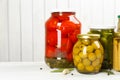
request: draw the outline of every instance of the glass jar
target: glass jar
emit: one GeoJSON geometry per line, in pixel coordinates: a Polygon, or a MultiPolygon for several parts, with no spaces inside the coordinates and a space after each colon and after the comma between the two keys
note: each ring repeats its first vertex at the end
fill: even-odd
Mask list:
{"type": "Polygon", "coordinates": [[[118,19],[117,28],[117,32],[120,32],[120,15],[118,15],[118,19]]]}
{"type": "Polygon", "coordinates": [[[74,67],[73,62],[72,54],[72,50],[73,46],[77,40],[77,39],[76,35],[81,33],[81,24],[79,20],[75,17],[75,12],[52,12],[51,15],[51,17],[46,21],[45,26],[45,32],[46,30],[45,35],[45,60],[47,65],[51,68],[65,68],[74,67]]]}
{"type": "Polygon", "coordinates": [[[113,69],[117,71],[120,71],[120,32],[118,32],[114,34],[113,45],[113,69]]]}
{"type": "Polygon", "coordinates": [[[103,56],[104,50],[99,40],[100,39],[100,35],[98,34],[80,34],[82,35],[78,35],[78,40],[74,46],[73,49],[73,56],[74,64],[76,68],[78,71],[78,72],[83,73],[98,73],[100,71],[103,60],[103,56]]]}
{"type": "Polygon", "coordinates": [[[96,34],[100,34],[100,41],[103,46],[104,50],[104,58],[102,66],[102,69],[112,69],[113,63],[113,40],[114,32],[114,28],[91,28],[89,33],[90,33],[94,34],[92,33],[96,34]]]}

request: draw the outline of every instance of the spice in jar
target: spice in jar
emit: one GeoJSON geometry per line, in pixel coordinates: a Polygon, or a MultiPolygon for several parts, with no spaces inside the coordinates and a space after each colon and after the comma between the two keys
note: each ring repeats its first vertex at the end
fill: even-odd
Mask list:
{"type": "Polygon", "coordinates": [[[78,71],[78,72],[83,73],[95,73],[100,72],[98,71],[102,68],[101,67],[103,60],[104,50],[100,42],[99,43],[100,35],[98,34],[79,34],[78,36],[78,40],[74,46],[73,49],[73,56],[74,64],[75,66],[78,71]]]}
{"type": "Polygon", "coordinates": [[[81,24],[75,16],[75,12],[52,12],[51,15],[51,17],[46,21],[45,26],[45,32],[46,30],[45,37],[46,37],[45,40],[45,60],[47,65],[52,68],[65,68],[74,67],[72,55],[72,50],[73,46],[77,40],[77,39],[76,35],[81,33],[81,24]]]}

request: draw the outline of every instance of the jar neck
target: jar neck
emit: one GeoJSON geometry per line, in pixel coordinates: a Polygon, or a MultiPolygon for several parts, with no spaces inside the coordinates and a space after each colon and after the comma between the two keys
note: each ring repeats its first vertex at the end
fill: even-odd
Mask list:
{"type": "Polygon", "coordinates": [[[52,12],[52,14],[51,12],[52,16],[68,16],[75,15],[75,12],[52,12]]]}
{"type": "Polygon", "coordinates": [[[120,22],[120,18],[118,18],[118,22],[120,22]]]}
{"type": "Polygon", "coordinates": [[[117,28],[117,32],[120,32],[120,18],[118,18],[118,23],[117,28]]]}

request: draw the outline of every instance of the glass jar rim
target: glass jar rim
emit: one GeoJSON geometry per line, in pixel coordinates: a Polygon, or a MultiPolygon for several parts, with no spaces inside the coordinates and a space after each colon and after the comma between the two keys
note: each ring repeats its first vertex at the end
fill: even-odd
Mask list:
{"type": "Polygon", "coordinates": [[[53,15],[58,15],[56,14],[62,15],[66,14],[75,15],[75,12],[68,12],[66,11],[62,12],[57,11],[50,13],[53,15]]]}
{"type": "Polygon", "coordinates": [[[68,9],[64,8],[66,9],[53,9],[50,11],[51,13],[54,12],[76,12],[76,10],[74,9],[68,9]]]}
{"type": "Polygon", "coordinates": [[[72,9],[53,9],[52,8],[51,13],[61,13],[59,14],[64,13],[74,13],[75,15],[76,11],[72,9]]]}
{"type": "Polygon", "coordinates": [[[86,39],[90,38],[91,39],[99,39],[100,38],[100,34],[79,34],[78,33],[77,38],[86,39]]]}

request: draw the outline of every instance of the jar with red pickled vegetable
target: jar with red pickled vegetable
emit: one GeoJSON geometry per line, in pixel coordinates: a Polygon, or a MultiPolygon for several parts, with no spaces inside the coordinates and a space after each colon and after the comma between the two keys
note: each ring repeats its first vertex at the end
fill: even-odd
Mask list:
{"type": "Polygon", "coordinates": [[[51,17],[46,21],[45,26],[45,61],[47,65],[51,68],[67,68],[74,67],[73,63],[72,50],[73,46],[76,42],[77,41],[77,37],[76,36],[81,33],[81,24],[79,20],[75,17],[75,12],[52,12],[51,15],[51,17]]]}

